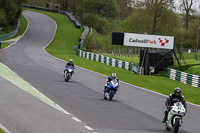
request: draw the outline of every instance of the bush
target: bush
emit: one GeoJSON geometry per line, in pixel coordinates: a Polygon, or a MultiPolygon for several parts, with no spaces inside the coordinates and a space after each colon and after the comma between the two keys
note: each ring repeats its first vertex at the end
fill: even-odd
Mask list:
{"type": "Polygon", "coordinates": [[[93,34],[87,36],[85,41],[86,49],[89,51],[102,51],[100,52],[110,51],[112,50],[111,39],[111,35],[103,35],[96,33],[98,32],[93,31],[93,34]]]}
{"type": "Polygon", "coordinates": [[[98,16],[96,14],[90,13],[85,13],[87,14],[83,14],[83,21],[84,25],[86,25],[90,27],[95,27],[95,23],[96,24],[98,20],[98,16]]]}

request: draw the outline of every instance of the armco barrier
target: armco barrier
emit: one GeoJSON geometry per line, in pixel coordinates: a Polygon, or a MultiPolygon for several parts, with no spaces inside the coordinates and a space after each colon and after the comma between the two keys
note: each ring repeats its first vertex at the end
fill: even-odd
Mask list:
{"type": "Polygon", "coordinates": [[[79,43],[80,41],[79,48],[80,49],[82,49],[86,35],[89,33],[89,29],[88,26],[83,26],[83,32],[80,38],[79,43]]]}
{"type": "Polygon", "coordinates": [[[168,78],[173,79],[171,80],[175,80],[188,85],[195,87],[200,88],[200,76],[196,75],[194,75],[187,73],[179,71],[174,69],[168,68],[168,78]]]}
{"type": "Polygon", "coordinates": [[[119,60],[105,56],[89,52],[83,51],[79,49],[77,51],[77,55],[83,58],[99,62],[115,67],[125,69],[135,73],[138,74],[140,73],[140,67],[136,65],[133,63],[128,62],[119,60]]]}

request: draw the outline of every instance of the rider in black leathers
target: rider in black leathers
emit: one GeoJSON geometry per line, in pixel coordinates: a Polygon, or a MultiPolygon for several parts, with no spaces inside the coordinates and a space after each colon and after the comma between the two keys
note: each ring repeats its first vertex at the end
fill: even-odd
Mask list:
{"type": "Polygon", "coordinates": [[[174,89],[174,93],[170,94],[165,103],[165,104],[167,108],[167,110],[165,112],[165,117],[164,117],[162,122],[165,123],[167,119],[168,112],[171,110],[171,106],[175,105],[173,104],[177,102],[182,102],[182,103],[184,106],[186,110],[187,113],[187,105],[185,99],[183,95],[181,95],[181,89],[177,87],[174,89]]]}

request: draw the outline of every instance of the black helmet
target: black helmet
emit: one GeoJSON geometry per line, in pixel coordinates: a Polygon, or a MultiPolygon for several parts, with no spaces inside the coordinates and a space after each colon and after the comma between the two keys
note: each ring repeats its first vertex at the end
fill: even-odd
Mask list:
{"type": "Polygon", "coordinates": [[[181,89],[178,87],[177,86],[174,90],[174,95],[176,96],[180,96],[181,94],[181,89]]]}

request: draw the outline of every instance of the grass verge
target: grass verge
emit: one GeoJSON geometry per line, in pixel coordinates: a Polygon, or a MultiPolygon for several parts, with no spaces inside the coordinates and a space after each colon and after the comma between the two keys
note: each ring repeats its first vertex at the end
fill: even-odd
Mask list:
{"type": "Polygon", "coordinates": [[[0,129],[0,133],[4,133],[4,131],[0,129]]]}
{"type": "MultiPolygon", "coordinates": [[[[200,75],[200,52],[198,55],[198,60],[195,60],[194,57],[194,53],[184,53],[183,55],[187,64],[189,64],[189,67],[184,71],[191,74],[200,75]]],[[[135,63],[133,64],[139,65],[139,57],[137,56],[130,57],[120,56],[111,56],[111,54],[103,53],[99,53],[101,54],[105,56],[106,56],[116,59],[125,61],[135,63]]],[[[180,70],[179,66],[178,65],[177,63],[174,67],[173,65],[172,68],[180,70]]],[[[166,77],[167,73],[166,72],[162,72],[160,73],[159,74],[159,75],[163,75],[163,76],[165,75],[166,77]]],[[[185,63],[184,65],[183,60],[181,60],[181,63],[184,68],[185,63]]]]}
{"type": "Polygon", "coordinates": [[[14,36],[11,38],[15,38],[19,36],[23,35],[23,34],[25,31],[27,27],[28,23],[26,19],[22,14],[20,17],[20,25],[18,33],[14,36]]]}
{"type": "Polygon", "coordinates": [[[168,95],[173,92],[173,88],[177,87],[177,86],[182,88],[182,92],[184,96],[185,96],[187,101],[200,105],[200,88],[196,88],[174,81],[162,76],[139,76],[132,73],[126,70],[121,69],[113,67],[97,62],[81,58],[77,56],[75,51],[73,51],[73,47],[74,45],[78,45],[78,41],[81,34],[81,30],[75,29],[74,25],[72,24],[66,16],[54,13],[52,13],[41,11],[30,9],[26,9],[33,11],[41,13],[51,17],[52,18],[56,21],[58,28],[57,26],[57,31],[54,39],[50,45],[45,49],[46,51],[54,56],[64,60],[67,61],[71,58],[74,59],[74,63],[79,66],[88,69],[107,75],[109,75],[113,72],[116,72],[120,80],[151,90],[167,95],[168,95]]]}
{"type": "Polygon", "coordinates": [[[4,131],[0,129],[0,133],[4,133],[4,131]]]}
{"type": "Polygon", "coordinates": [[[119,60],[121,60],[133,63],[137,65],[139,65],[139,57],[137,56],[127,57],[129,56],[112,56],[111,54],[105,53],[96,53],[98,54],[113,58],[119,60]]]}
{"type": "Polygon", "coordinates": [[[11,44],[3,43],[1,44],[1,48],[4,48],[9,46],[11,44]]]}

